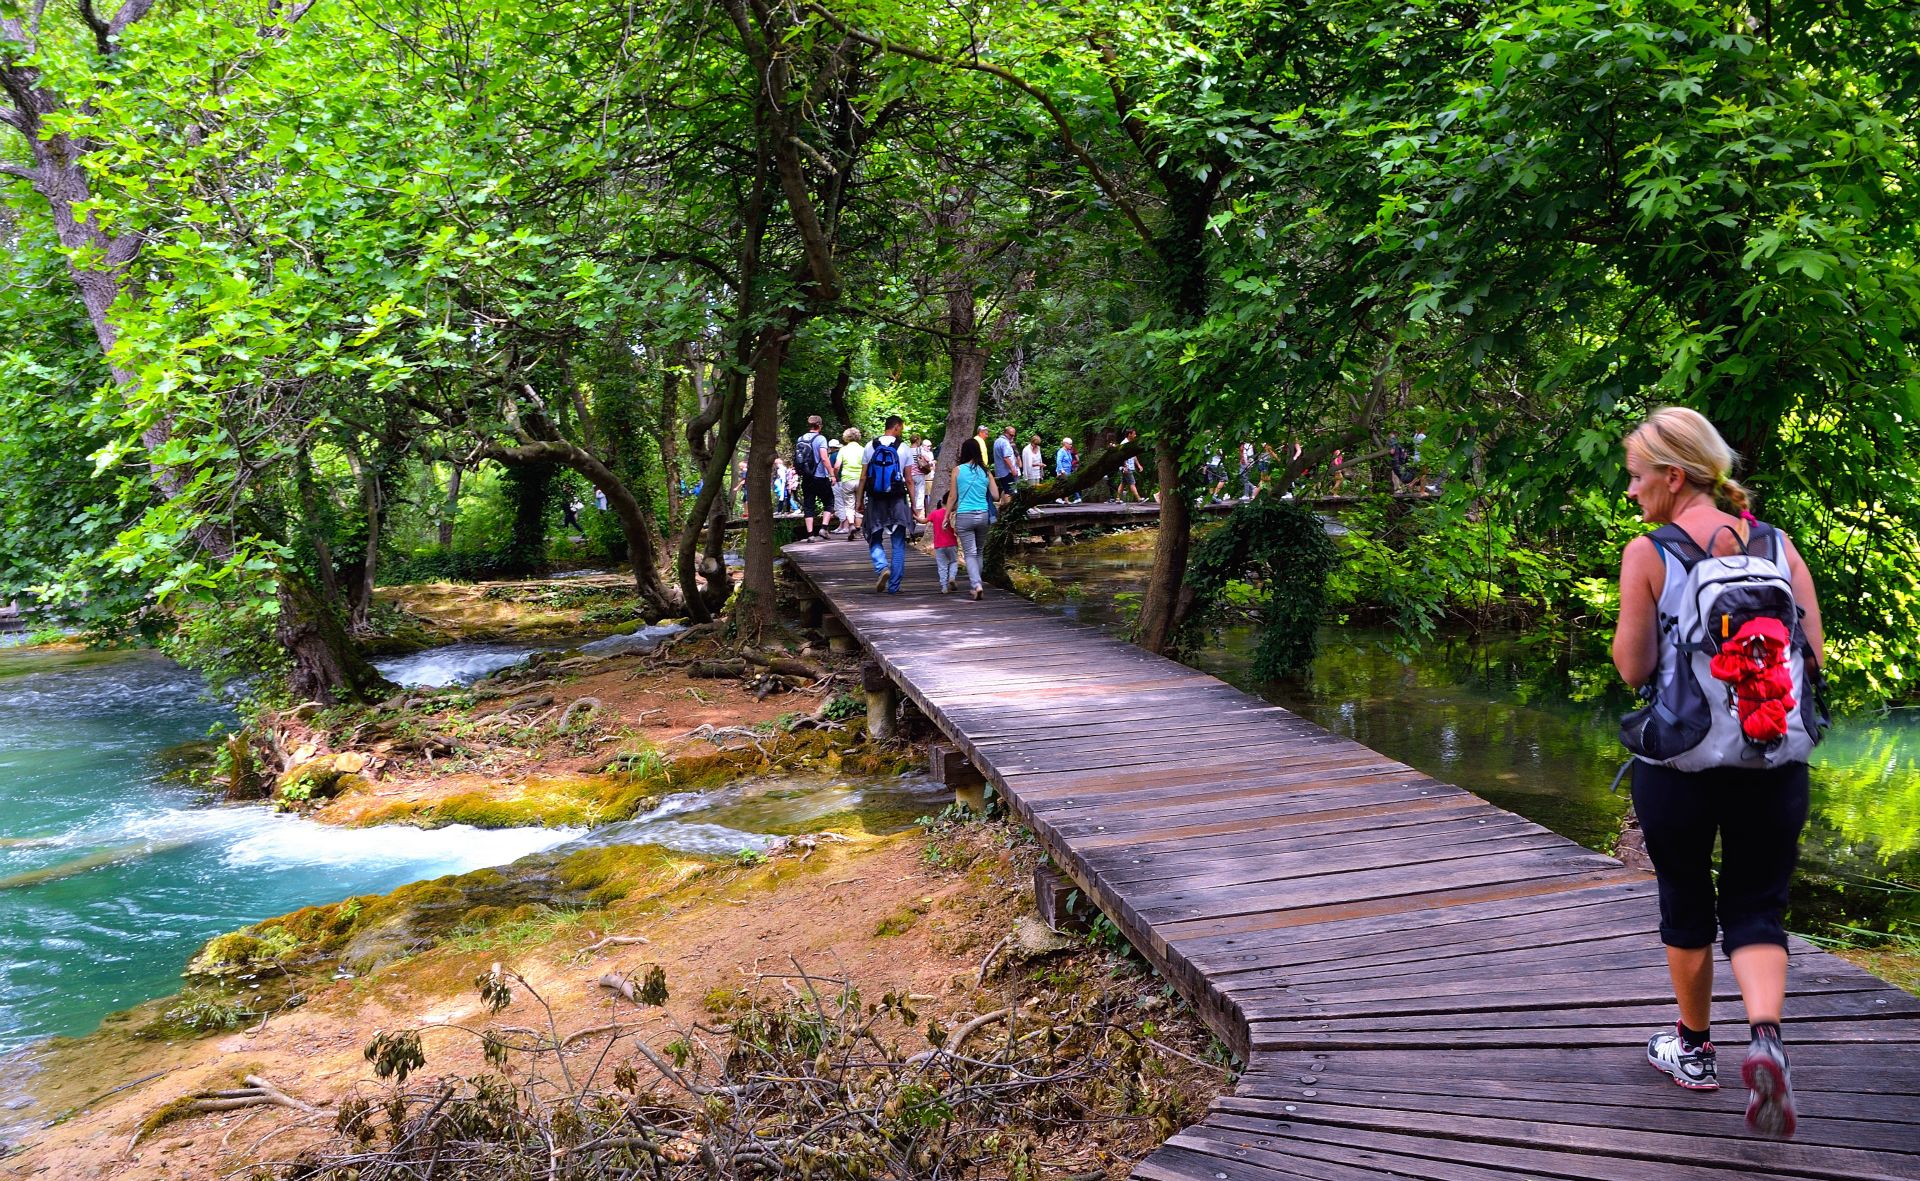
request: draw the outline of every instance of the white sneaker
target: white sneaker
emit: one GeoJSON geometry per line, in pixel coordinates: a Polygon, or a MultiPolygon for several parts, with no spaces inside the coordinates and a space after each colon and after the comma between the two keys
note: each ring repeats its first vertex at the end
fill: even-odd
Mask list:
{"type": "Polygon", "coordinates": [[[1654,1034],[1647,1042],[1647,1060],[1657,1069],[1670,1076],[1675,1084],[1689,1090],[1710,1091],[1718,1089],[1715,1049],[1710,1041],[1691,1051],[1686,1050],[1677,1030],[1654,1034]]]}

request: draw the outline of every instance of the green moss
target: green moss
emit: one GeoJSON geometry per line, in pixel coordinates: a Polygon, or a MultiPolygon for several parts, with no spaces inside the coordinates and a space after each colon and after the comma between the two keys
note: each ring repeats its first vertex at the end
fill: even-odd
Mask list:
{"type": "Polygon", "coordinates": [[[187,968],[188,975],[230,975],[245,971],[257,961],[265,958],[266,945],[259,937],[243,932],[233,932],[216,937],[208,942],[187,968]]]}
{"type": "Polygon", "coordinates": [[[924,903],[915,903],[904,907],[879,921],[874,932],[877,937],[890,937],[902,934],[911,929],[926,912],[928,908],[924,903]]]}

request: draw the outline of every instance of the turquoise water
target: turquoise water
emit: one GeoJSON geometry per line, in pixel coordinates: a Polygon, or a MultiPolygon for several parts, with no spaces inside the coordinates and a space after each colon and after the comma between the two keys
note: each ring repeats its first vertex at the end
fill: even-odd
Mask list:
{"type": "MultiPolygon", "coordinates": [[[[1515,636],[1443,636],[1415,646],[1392,633],[1351,628],[1324,628],[1318,658],[1306,676],[1261,683],[1250,675],[1253,632],[1229,627],[1191,663],[1309,719],[1598,850],[1612,851],[1628,801],[1609,787],[1625,756],[1617,737],[1617,718],[1634,703],[1604,659],[1583,664],[1550,647],[1515,636]]],[[[1812,806],[1789,923],[1797,931],[1818,937],[1860,939],[1892,933],[1920,937],[1920,709],[1842,720],[1815,752],[1812,806]]],[[[1054,606],[1091,623],[1118,624],[1114,595],[1140,589],[1147,568],[1144,559],[1093,556],[1066,546],[1020,558],[1075,594],[1054,606]]]]}
{"type": "Polygon", "coordinates": [[[87,654],[0,650],[0,1051],[44,1035],[88,1033],[106,1013],[178,989],[181,967],[204,940],[262,918],[356,893],[389,890],[410,881],[505,862],[567,838],[568,832],[328,828],[260,807],[205,805],[192,789],[166,781],[161,752],[229,719],[224,707],[203,697],[199,679],[152,653],[87,654]]]}
{"type": "MultiPolygon", "coordinates": [[[[107,1013],[178,990],[182,966],[207,938],[292,909],[487,866],[571,843],[656,844],[682,852],[717,855],[767,849],[777,833],[804,831],[817,819],[857,811],[870,831],[893,831],[945,804],[946,791],[917,775],[850,780],[819,776],[786,776],[673,796],[650,814],[590,833],[563,829],[342,829],[272,812],[264,806],[211,804],[165,776],[168,749],[231,719],[228,710],[203,696],[198,678],[154,653],[62,653],[14,648],[0,653],[0,1110],[9,1102],[7,1051],[48,1035],[89,1033],[107,1013]]],[[[458,644],[379,662],[385,675],[410,686],[464,683],[557,644],[458,644]]],[[[639,651],[678,629],[667,625],[593,641],[585,651],[639,651]]]]}

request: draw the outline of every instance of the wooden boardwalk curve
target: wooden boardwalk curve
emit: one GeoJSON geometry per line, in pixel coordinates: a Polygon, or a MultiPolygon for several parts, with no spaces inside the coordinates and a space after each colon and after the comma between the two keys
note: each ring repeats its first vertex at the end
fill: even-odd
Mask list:
{"type": "Polygon", "coordinates": [[[1920,1000],[1802,942],[1794,948],[1787,1030],[1801,1117],[1798,1138],[1782,1144],[1746,1132],[1739,1072],[1746,1030],[1724,960],[1715,1005],[1725,1090],[1700,1095],[1678,1089],[1644,1063],[1641,1043],[1673,1015],[1651,881],[1621,864],[1212,678],[995,590],[980,604],[937,593],[930,557],[914,552],[901,595],[876,595],[864,545],[827,541],[787,546],[789,562],[908,696],[971,758],[1078,884],[1247,1062],[1233,1093],[1135,1168],[1144,1181],[1356,1181],[1411,1177],[1434,1181],[1738,1181],[1745,1178],[1905,1181],[1920,1178],[1920,1000]]]}

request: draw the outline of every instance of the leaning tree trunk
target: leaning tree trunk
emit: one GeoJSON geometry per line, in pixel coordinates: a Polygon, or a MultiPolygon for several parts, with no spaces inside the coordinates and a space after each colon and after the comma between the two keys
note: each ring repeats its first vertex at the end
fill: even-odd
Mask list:
{"type": "Polygon", "coordinates": [[[681,492],[679,476],[679,438],[676,430],[681,386],[681,374],[674,365],[663,366],[661,392],[656,423],[656,436],[659,441],[660,467],[664,481],[668,510],[668,529],[678,528],[681,518],[683,496],[681,492]]]}
{"type": "Polygon", "coordinates": [[[366,519],[367,537],[358,575],[353,585],[348,588],[349,610],[349,631],[355,638],[372,635],[370,617],[376,579],[379,544],[384,521],[382,489],[379,470],[373,463],[358,461],[363,509],[366,519]]]}
{"type": "Polygon", "coordinates": [[[393,688],[358,652],[339,618],[322,599],[305,575],[291,568],[282,568],[278,575],[279,614],[276,623],[276,637],[292,661],[288,684],[294,699],[331,705],[344,701],[370,701],[393,688]]]}
{"type": "Polygon", "coordinates": [[[655,619],[673,612],[679,607],[676,597],[664,582],[659,564],[654,523],[650,512],[611,468],[585,449],[566,441],[540,441],[513,447],[489,447],[484,454],[499,462],[534,468],[563,465],[579,473],[607,498],[608,506],[620,524],[629,553],[638,597],[655,619]]]}
{"type": "Polygon", "coordinates": [[[842,428],[853,423],[854,415],[849,398],[852,376],[852,358],[843,356],[838,367],[834,381],[829,390],[829,404],[836,421],[840,423],[842,428]]]}
{"type": "Polygon", "coordinates": [[[746,382],[740,374],[729,373],[722,390],[686,429],[690,448],[702,464],[701,489],[690,508],[680,538],[677,554],[677,573],[688,616],[696,622],[710,621],[725,604],[732,590],[724,565],[726,506],[723,494],[736,443],[749,422],[745,412],[746,382]]]}
{"type": "Polygon", "coordinates": [[[747,532],[741,600],[735,610],[735,624],[743,634],[754,638],[774,622],[776,602],[773,570],[775,521],[771,477],[778,440],[781,372],[787,350],[790,331],[785,324],[763,330],[754,371],[746,486],[747,532]]]}

